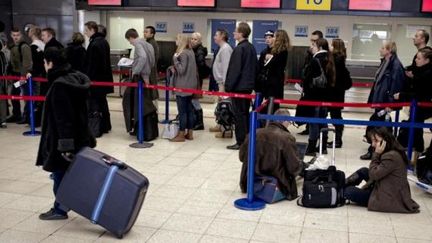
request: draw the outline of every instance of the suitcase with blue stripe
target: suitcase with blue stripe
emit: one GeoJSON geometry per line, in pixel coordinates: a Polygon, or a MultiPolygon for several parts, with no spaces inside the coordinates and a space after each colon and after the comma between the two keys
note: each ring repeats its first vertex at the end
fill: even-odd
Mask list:
{"type": "Polygon", "coordinates": [[[90,148],[84,148],[75,157],[71,165],[68,169],[62,181],[57,194],[56,199],[64,209],[72,210],[81,215],[89,219],[92,223],[100,225],[112,233],[120,239],[131,229],[135,222],[144,201],[149,184],[148,179],[139,172],[120,161],[106,154],[90,148]]]}

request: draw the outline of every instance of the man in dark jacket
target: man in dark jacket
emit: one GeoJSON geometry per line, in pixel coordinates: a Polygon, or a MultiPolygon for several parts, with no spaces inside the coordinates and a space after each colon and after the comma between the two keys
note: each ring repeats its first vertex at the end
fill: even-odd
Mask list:
{"type": "MultiPolygon", "coordinates": [[[[111,63],[110,58],[110,47],[104,36],[98,32],[98,26],[95,22],[91,21],[85,24],[85,35],[91,39],[87,49],[86,64],[86,73],[91,81],[96,81],[113,82],[111,63]]],[[[100,132],[103,133],[108,133],[111,129],[110,114],[106,95],[114,92],[113,87],[91,87],[90,92],[89,109],[92,114],[97,113],[101,113],[100,132]]]]}
{"type": "MultiPolygon", "coordinates": [[[[277,179],[279,189],[286,195],[288,200],[292,200],[298,197],[296,179],[295,179],[302,169],[302,161],[300,160],[296,145],[296,139],[292,136],[288,130],[289,122],[285,121],[279,122],[271,122],[268,127],[258,129],[256,137],[256,156],[255,173],[264,176],[270,176],[277,179]]],[[[240,185],[242,192],[246,193],[247,189],[248,153],[248,145],[249,141],[247,137],[240,149],[239,154],[240,161],[243,163],[241,172],[240,185]]],[[[278,110],[274,113],[277,115],[285,115],[289,116],[289,112],[286,110],[278,110]]]]}
{"type": "MultiPolygon", "coordinates": [[[[152,68],[149,81],[150,81],[150,84],[155,85],[157,85],[158,77],[158,62],[160,57],[159,46],[156,40],[155,41],[155,36],[156,32],[154,27],[152,26],[147,26],[144,31],[144,37],[146,41],[152,45],[154,52],[154,56],[155,64],[152,68]]],[[[158,106],[156,102],[159,97],[159,95],[158,90],[153,89],[148,91],[148,92],[152,96],[148,97],[151,98],[154,102],[155,100],[155,105],[158,106]]]]}
{"type": "MultiPolygon", "coordinates": [[[[241,22],[237,27],[234,33],[234,37],[238,42],[238,46],[234,49],[230,59],[225,85],[225,91],[236,93],[251,94],[255,86],[255,82],[258,62],[257,61],[257,56],[255,48],[248,40],[248,38],[251,32],[250,26],[245,22],[241,22]]],[[[248,132],[250,100],[238,98],[232,98],[232,103],[235,116],[235,126],[236,144],[226,147],[229,149],[238,150],[243,143],[248,132]]]]}
{"type": "MultiPolygon", "coordinates": [[[[70,163],[69,161],[72,154],[76,153],[82,148],[88,146],[95,147],[95,140],[90,134],[88,128],[87,107],[86,102],[90,85],[90,81],[87,76],[79,72],[73,71],[66,60],[66,55],[63,50],[55,48],[49,48],[45,50],[44,61],[50,88],[46,96],[46,100],[43,115],[42,133],[38,152],[36,166],[42,166],[45,171],[52,172],[52,177],[54,181],[53,191],[56,195],[59,186],[70,163]]],[[[68,219],[67,212],[61,209],[59,204],[55,202],[53,208],[38,217],[42,220],[51,220],[68,219]]]]}
{"type": "Polygon", "coordinates": [[[42,30],[41,40],[45,43],[45,49],[47,49],[51,47],[54,47],[59,49],[63,49],[64,47],[56,38],[56,33],[54,29],[50,28],[46,28],[42,30]]]}

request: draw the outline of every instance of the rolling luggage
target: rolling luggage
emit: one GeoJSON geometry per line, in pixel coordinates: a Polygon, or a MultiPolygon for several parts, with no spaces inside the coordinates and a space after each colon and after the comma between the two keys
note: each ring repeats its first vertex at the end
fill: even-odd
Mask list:
{"type": "Polygon", "coordinates": [[[122,162],[103,153],[90,148],[84,148],[76,155],[74,160],[66,173],[58,190],[56,199],[65,210],[70,209],[87,218],[93,223],[102,226],[120,239],[130,230],[134,224],[142,206],[149,184],[148,179],[140,173],[122,162]]]}
{"type": "Polygon", "coordinates": [[[306,170],[304,175],[303,196],[299,198],[297,202],[299,206],[310,208],[332,208],[342,206],[346,203],[343,195],[345,184],[345,176],[344,172],[337,170],[335,166],[335,130],[325,128],[321,130],[320,137],[320,157],[322,156],[323,136],[323,132],[328,131],[333,131],[333,153],[330,165],[327,170],[306,170]]]}

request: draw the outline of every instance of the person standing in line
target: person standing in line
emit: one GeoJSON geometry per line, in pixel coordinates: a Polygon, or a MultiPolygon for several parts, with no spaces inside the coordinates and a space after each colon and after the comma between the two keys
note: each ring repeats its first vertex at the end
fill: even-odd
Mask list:
{"type": "MultiPolygon", "coordinates": [[[[344,41],[340,39],[333,39],[331,46],[331,51],[335,63],[336,77],[336,82],[334,87],[330,87],[330,101],[334,102],[338,102],[342,103],[345,102],[345,91],[352,87],[352,80],[349,72],[346,66],[346,50],[344,41]]],[[[337,148],[341,148],[343,143],[342,138],[344,127],[343,125],[334,125],[335,129],[336,142],[335,147],[337,148]]],[[[329,112],[332,119],[342,119],[342,108],[336,107],[329,107],[329,112]]],[[[331,148],[333,145],[332,141],[326,145],[331,148]]]]}
{"type": "MultiPolygon", "coordinates": [[[[32,77],[44,77],[46,76],[44,68],[44,63],[43,59],[45,44],[41,39],[42,32],[40,28],[36,26],[32,26],[28,32],[28,36],[32,41],[31,46],[30,44],[32,55],[32,61],[33,63],[32,72],[27,74],[27,78],[32,77]]],[[[39,127],[41,125],[42,113],[43,106],[44,102],[40,101],[41,102],[35,102],[35,127],[39,127]]],[[[43,84],[38,82],[33,82],[33,88],[34,86],[33,95],[41,95],[41,88],[43,84]]]]}
{"type": "MultiPolygon", "coordinates": [[[[429,34],[426,30],[422,29],[418,29],[413,39],[413,43],[417,49],[419,51],[425,48],[432,49],[431,47],[427,46],[430,36],[429,34]]],[[[413,71],[417,68],[416,61],[418,52],[417,52],[413,59],[412,63],[410,66],[406,67],[406,69],[405,73],[408,78],[411,79],[413,78],[413,71]]]]}
{"type": "Polygon", "coordinates": [[[261,93],[263,93],[265,86],[264,88],[264,84],[267,79],[267,76],[269,73],[267,68],[265,68],[266,63],[269,59],[273,44],[274,44],[275,38],[275,34],[273,30],[269,30],[265,32],[264,36],[266,45],[267,45],[265,49],[261,51],[258,62],[258,67],[255,91],[261,93]]]}
{"type": "MultiPolygon", "coordinates": [[[[255,82],[258,64],[256,51],[253,45],[248,40],[251,30],[249,25],[242,21],[237,27],[234,33],[234,37],[238,42],[238,44],[231,55],[225,83],[225,91],[234,93],[251,94],[255,87],[255,82]]],[[[235,150],[239,150],[245,139],[249,131],[249,118],[250,100],[239,98],[232,98],[232,103],[235,119],[235,126],[236,144],[227,147],[227,149],[235,150]]]]}
{"type": "MultiPolygon", "coordinates": [[[[98,32],[98,25],[94,21],[90,21],[85,24],[85,35],[90,39],[87,51],[85,66],[87,75],[91,81],[96,81],[113,82],[113,79],[110,56],[110,46],[103,34],[98,32]]],[[[113,87],[91,87],[90,91],[89,108],[90,113],[98,112],[102,115],[100,126],[100,134],[107,133],[112,130],[109,108],[107,98],[107,94],[115,92],[114,91],[113,87]]]]}
{"type": "MultiPolygon", "coordinates": [[[[395,42],[384,42],[380,50],[381,64],[377,71],[373,88],[372,88],[368,99],[368,103],[395,103],[394,95],[403,91],[406,86],[406,78],[403,66],[397,55],[397,47],[395,42]]],[[[391,121],[390,112],[391,114],[392,109],[388,107],[384,108],[376,108],[369,121],[391,121]]],[[[373,147],[369,145],[368,152],[359,158],[363,160],[371,160],[373,152],[373,147]]],[[[368,126],[365,133],[365,137],[368,143],[371,144],[371,140],[367,135],[369,131],[374,128],[372,126],[368,126]]],[[[389,128],[387,129],[391,130],[393,129],[389,128]]]]}
{"type": "Polygon", "coordinates": [[[72,40],[71,42],[67,44],[66,51],[68,61],[71,65],[73,70],[79,71],[83,73],[87,70],[86,69],[84,65],[86,60],[86,51],[83,45],[85,41],[84,37],[81,33],[77,32],[72,35],[72,40]]]}
{"type": "MultiPolygon", "coordinates": [[[[266,53],[264,50],[261,54],[259,62],[259,72],[256,86],[261,87],[261,91],[265,99],[269,99],[270,97],[274,97],[276,99],[284,99],[285,71],[287,65],[288,57],[288,51],[291,47],[290,40],[288,35],[286,31],[282,30],[277,30],[274,36],[270,42],[269,49],[266,53]]],[[[280,106],[279,104],[274,104],[274,111],[278,110],[280,106]]]]}
{"type": "MultiPolygon", "coordinates": [[[[44,106],[42,130],[37,157],[36,166],[42,166],[43,170],[51,172],[54,183],[53,188],[54,196],[56,194],[60,184],[69,166],[72,155],[76,153],[84,147],[96,147],[96,140],[91,135],[88,128],[87,105],[88,92],[90,85],[90,81],[87,76],[79,72],[72,70],[70,65],[67,61],[65,50],[52,47],[45,50],[44,57],[44,64],[50,88],[46,96],[46,101],[44,106]]],[[[39,215],[39,220],[63,220],[68,218],[66,210],[64,211],[59,203],[55,201],[53,207],[46,212],[39,215]]]]}
{"type": "MultiPolygon", "coordinates": [[[[6,56],[4,52],[3,51],[6,47],[6,46],[3,41],[3,40],[0,39],[0,76],[6,76],[7,74],[7,68],[8,64],[6,56]]],[[[0,128],[7,128],[7,122],[6,124],[7,119],[7,115],[8,105],[7,100],[0,100],[0,128]]],[[[3,79],[0,79],[0,95],[7,95],[7,81],[3,79]]]]}
{"type": "MultiPolygon", "coordinates": [[[[308,93],[311,101],[329,101],[331,96],[328,89],[335,86],[336,78],[335,68],[334,64],[333,57],[329,50],[329,45],[326,39],[321,38],[312,43],[311,50],[313,54],[311,62],[307,67],[305,71],[304,88],[306,93],[308,93]]],[[[314,156],[318,150],[317,146],[320,135],[320,130],[329,126],[326,124],[322,124],[310,123],[309,126],[310,130],[308,144],[306,151],[306,155],[310,156],[314,156]]],[[[319,106],[314,108],[314,118],[326,118],[328,112],[327,107],[319,106]]],[[[327,145],[327,133],[323,133],[323,144],[327,145]]],[[[326,146],[323,146],[323,154],[327,153],[326,146]]]]}
{"type": "MultiPolygon", "coordinates": [[[[32,55],[30,46],[24,41],[23,36],[20,30],[16,27],[11,30],[11,37],[14,43],[11,48],[10,59],[10,63],[9,67],[11,71],[9,73],[14,76],[26,77],[26,75],[32,71],[32,55]]],[[[12,104],[13,108],[12,116],[8,118],[8,122],[15,122],[18,124],[24,124],[28,123],[27,109],[24,110],[24,114],[22,114],[20,101],[16,100],[12,100],[12,104]]],[[[11,94],[12,95],[28,94],[28,88],[26,82],[20,79],[21,86],[17,87],[15,85],[12,87],[11,94]]],[[[26,102],[26,107],[28,107],[27,104],[26,102]]]]}
{"type": "MultiPolygon", "coordinates": [[[[203,80],[209,76],[211,70],[206,63],[206,57],[208,53],[207,48],[202,45],[202,37],[200,33],[194,32],[191,36],[191,45],[193,50],[195,54],[195,58],[197,66],[198,73],[198,77],[199,85],[197,89],[202,90],[203,80]]],[[[200,97],[194,97],[193,102],[194,107],[195,111],[195,123],[194,130],[204,130],[203,110],[200,104],[199,100],[202,96],[200,97]]]]}
{"type": "Polygon", "coordinates": [[[48,27],[42,30],[41,38],[42,40],[45,44],[45,49],[47,49],[51,47],[54,47],[59,49],[63,49],[64,47],[56,38],[56,33],[54,29],[48,27]]]}
{"type": "MultiPolygon", "coordinates": [[[[154,64],[152,68],[149,81],[151,85],[157,85],[158,83],[158,63],[160,56],[159,46],[156,40],[155,39],[156,31],[154,27],[152,26],[146,26],[144,32],[144,37],[149,44],[153,47],[154,53],[154,64]]],[[[158,90],[154,89],[148,91],[151,99],[158,109],[158,105],[157,101],[159,97],[159,95],[158,90]]]]}
{"type": "MultiPolygon", "coordinates": [[[[219,46],[219,50],[214,58],[212,69],[213,77],[216,82],[218,86],[218,91],[222,92],[226,91],[224,87],[230,58],[233,51],[231,47],[228,43],[228,34],[226,30],[222,29],[218,29],[215,34],[214,39],[215,43],[219,46]]],[[[221,125],[217,125],[209,129],[210,132],[216,132],[215,137],[220,138],[232,138],[233,132],[231,131],[223,133],[221,125]]]]}
{"type": "MultiPolygon", "coordinates": [[[[305,59],[304,64],[302,70],[302,79],[304,79],[306,69],[310,62],[313,57],[313,55],[310,48],[309,47],[305,55],[305,59]]],[[[315,30],[311,35],[310,41],[311,45],[319,39],[323,39],[323,33],[319,30],[315,30]]],[[[313,109],[307,109],[312,107],[307,106],[302,106],[301,110],[303,110],[302,114],[299,116],[313,116],[313,109]]],[[[303,91],[301,95],[300,101],[308,101],[309,99],[309,94],[306,93],[303,86],[303,91]]],[[[299,135],[309,135],[309,124],[306,123],[306,127],[304,131],[300,132],[299,135]]]]}
{"type": "MultiPolygon", "coordinates": [[[[191,46],[191,38],[185,35],[178,35],[176,40],[177,48],[175,55],[174,53],[173,61],[174,65],[170,68],[174,75],[174,81],[173,86],[176,88],[183,88],[192,89],[196,88],[198,84],[197,67],[194,53],[191,46]]],[[[193,102],[192,104],[193,95],[189,93],[175,92],[178,111],[179,113],[179,132],[176,137],[170,140],[172,142],[185,142],[185,140],[193,140],[194,118],[195,120],[193,102]]]]}
{"type": "MultiPolygon", "coordinates": [[[[134,46],[134,57],[132,67],[133,82],[137,83],[138,81],[142,80],[146,84],[150,84],[150,80],[152,71],[155,64],[155,58],[154,51],[152,45],[145,40],[146,39],[139,38],[138,32],[134,29],[129,29],[125,34],[125,38],[128,40],[130,44],[134,46]]],[[[126,90],[124,98],[125,99],[124,104],[127,107],[123,109],[131,109],[133,106],[133,110],[129,112],[130,116],[125,118],[131,123],[127,127],[128,131],[131,131],[138,127],[137,125],[139,120],[138,117],[138,90],[134,88],[132,96],[127,100],[126,90]],[[130,106],[129,102],[133,102],[132,106],[130,106]],[[133,121],[135,124],[132,123],[132,119],[133,121]]],[[[156,111],[156,108],[153,104],[150,95],[151,90],[145,88],[144,91],[143,112],[144,110],[143,116],[156,111]]],[[[143,124],[146,126],[150,126],[150,124],[143,124]]],[[[135,130],[133,133],[139,132],[135,130]]]]}

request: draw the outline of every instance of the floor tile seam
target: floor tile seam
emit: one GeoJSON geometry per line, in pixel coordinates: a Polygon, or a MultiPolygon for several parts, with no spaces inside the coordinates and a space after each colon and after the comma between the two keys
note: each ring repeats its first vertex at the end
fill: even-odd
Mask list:
{"type": "Polygon", "coordinates": [[[153,237],[151,237],[146,241],[144,242],[147,242],[151,240],[159,231],[169,231],[179,233],[184,233],[198,235],[203,235],[199,233],[189,232],[184,231],[169,229],[165,229],[161,228],[157,230],[156,230],[152,236],[153,237]]]}
{"type": "MultiPolygon", "coordinates": [[[[35,215],[39,214],[36,212],[31,212],[27,211],[26,212],[31,213],[33,214],[30,214],[30,215],[19,221],[15,224],[12,226],[8,228],[5,229],[10,230],[12,229],[18,225],[29,219],[35,215]]],[[[11,209],[19,212],[22,212],[22,210],[11,209]]]]}

